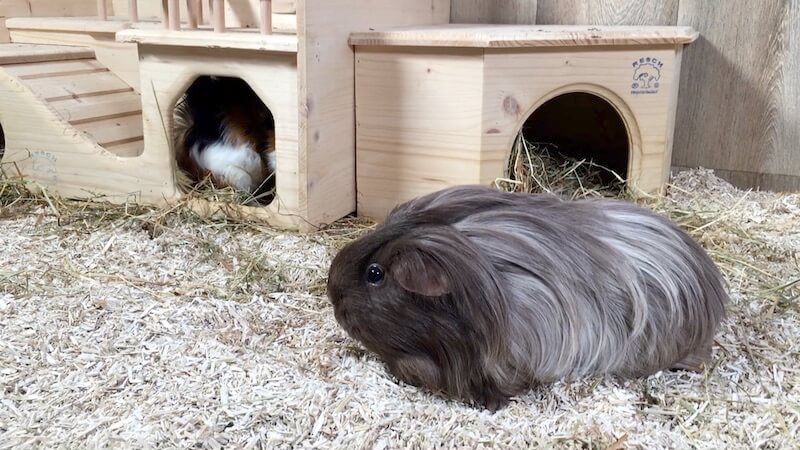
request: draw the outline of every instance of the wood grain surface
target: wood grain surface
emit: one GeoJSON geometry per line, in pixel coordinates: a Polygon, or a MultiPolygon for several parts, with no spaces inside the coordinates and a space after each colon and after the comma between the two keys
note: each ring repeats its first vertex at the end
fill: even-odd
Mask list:
{"type": "Polygon", "coordinates": [[[679,0],[538,0],[536,23],[541,24],[586,24],[609,25],[676,25],[679,0]]]}
{"type": "MultiPolygon", "coordinates": [[[[700,0],[681,0],[678,23],[694,26],[701,30],[701,38],[685,51],[673,164],[688,167],[702,166],[730,171],[800,176],[800,145],[798,138],[798,105],[800,101],[800,46],[798,42],[798,23],[800,16],[797,1],[765,0],[755,9],[747,0],[729,0],[711,3],[700,0]]],[[[736,177],[745,186],[747,177],[736,177]]]]}
{"type": "Polygon", "coordinates": [[[606,26],[566,25],[479,25],[449,24],[431,26],[398,28],[354,33],[350,34],[350,44],[356,45],[443,47],[506,48],[585,46],[632,46],[670,44],[686,44],[696,40],[698,33],[689,27],[606,26]]]}
{"type": "Polygon", "coordinates": [[[451,0],[451,23],[473,23],[496,24],[502,23],[521,24],[531,24],[536,23],[537,9],[537,0],[451,0]]]}

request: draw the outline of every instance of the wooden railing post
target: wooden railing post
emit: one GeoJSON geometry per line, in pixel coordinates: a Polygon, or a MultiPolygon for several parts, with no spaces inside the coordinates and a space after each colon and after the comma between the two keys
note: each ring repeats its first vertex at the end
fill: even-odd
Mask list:
{"type": "Polygon", "coordinates": [[[169,27],[168,17],[169,13],[169,7],[167,1],[169,0],[162,0],[162,23],[167,30],[169,27]]]}
{"type": "Polygon", "coordinates": [[[129,11],[129,20],[134,23],[139,21],[138,14],[138,0],[130,0],[128,1],[129,11]]]}
{"type": "Polygon", "coordinates": [[[260,0],[260,30],[262,34],[272,34],[272,4],[271,0],[260,0]]]}
{"type": "Polygon", "coordinates": [[[97,0],[97,12],[100,19],[105,21],[108,20],[108,12],[107,7],[106,0],[97,0]]]}
{"type": "Polygon", "coordinates": [[[213,8],[212,12],[213,22],[214,31],[220,33],[225,32],[225,17],[224,0],[213,0],[213,8]]]}
{"type": "Polygon", "coordinates": [[[192,29],[196,29],[198,26],[197,9],[200,3],[198,0],[186,0],[187,12],[187,22],[188,28],[192,29]]]}
{"type": "Polygon", "coordinates": [[[168,0],[168,10],[169,30],[180,30],[180,0],[168,0]]]}

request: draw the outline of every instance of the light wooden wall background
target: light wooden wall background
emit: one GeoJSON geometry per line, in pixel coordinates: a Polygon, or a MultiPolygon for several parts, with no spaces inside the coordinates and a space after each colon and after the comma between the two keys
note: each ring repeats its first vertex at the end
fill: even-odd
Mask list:
{"type": "Polygon", "coordinates": [[[701,166],[715,169],[718,175],[738,186],[775,190],[800,190],[800,0],[458,0],[452,0],[451,18],[454,22],[623,25],[689,25],[701,32],[701,38],[687,48],[684,57],[673,152],[673,167],[680,168],[701,166]]]}

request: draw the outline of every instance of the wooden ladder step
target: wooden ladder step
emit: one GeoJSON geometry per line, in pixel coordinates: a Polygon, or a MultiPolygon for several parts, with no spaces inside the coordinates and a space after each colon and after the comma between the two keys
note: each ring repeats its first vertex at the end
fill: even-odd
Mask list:
{"type": "Polygon", "coordinates": [[[94,51],[86,47],[50,45],[9,43],[7,44],[0,44],[0,65],[31,63],[31,62],[54,61],[94,58],[95,56],[94,51]]]}
{"type": "Polygon", "coordinates": [[[109,145],[103,147],[110,152],[115,154],[120,157],[135,157],[141,155],[144,150],[144,140],[142,139],[132,140],[132,141],[119,144],[109,145]]]}
{"type": "Polygon", "coordinates": [[[93,121],[75,125],[76,129],[87,134],[101,146],[106,148],[110,147],[119,146],[143,139],[143,121],[141,113],[129,116],[93,121]]]}
{"type": "Polygon", "coordinates": [[[26,80],[26,84],[35,94],[49,102],[53,102],[62,100],[133,91],[131,87],[111,72],[102,72],[101,73],[70,75],[26,80]]]}
{"type": "Polygon", "coordinates": [[[65,99],[49,103],[66,121],[74,125],[82,123],[127,116],[142,113],[141,97],[133,92],[122,92],[90,97],[65,99]]]}
{"type": "Polygon", "coordinates": [[[42,78],[57,77],[73,75],[108,72],[109,69],[94,59],[78,59],[80,60],[56,61],[39,62],[31,63],[10,65],[3,68],[7,73],[23,80],[29,80],[42,78]]]}

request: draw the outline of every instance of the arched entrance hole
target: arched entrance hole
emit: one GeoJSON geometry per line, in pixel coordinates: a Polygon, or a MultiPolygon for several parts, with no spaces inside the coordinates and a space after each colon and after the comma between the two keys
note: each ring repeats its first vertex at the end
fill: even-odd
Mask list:
{"type": "MultiPolygon", "coordinates": [[[[522,127],[521,134],[529,148],[535,151],[545,152],[548,161],[575,160],[584,162],[584,169],[601,183],[622,191],[624,183],[619,180],[627,180],[631,145],[631,140],[624,119],[613,105],[600,96],[585,92],[569,92],[555,97],[547,101],[531,113],[522,127]]],[[[563,167],[570,168],[569,163],[563,167]]]]}

